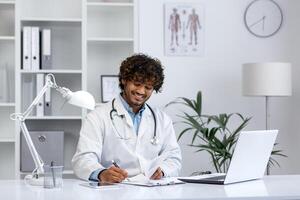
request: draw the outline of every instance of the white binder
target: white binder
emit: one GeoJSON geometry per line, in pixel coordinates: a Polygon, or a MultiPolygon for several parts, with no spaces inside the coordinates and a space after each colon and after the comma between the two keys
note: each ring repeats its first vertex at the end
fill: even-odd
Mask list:
{"type": "Polygon", "coordinates": [[[40,40],[39,27],[32,27],[31,37],[32,51],[32,69],[33,70],[35,71],[40,69],[40,40]]]}
{"type": "MultiPolygon", "coordinates": [[[[44,85],[44,74],[37,74],[36,77],[36,95],[41,91],[44,85]]],[[[44,98],[45,97],[41,98],[36,107],[36,116],[40,117],[44,116],[44,98]]]]}
{"type": "Polygon", "coordinates": [[[22,56],[23,70],[31,70],[31,58],[32,60],[31,54],[32,56],[31,47],[31,37],[32,28],[28,26],[24,26],[23,29],[23,34],[22,51],[23,55],[22,56]]]}
{"type": "Polygon", "coordinates": [[[50,69],[52,64],[51,44],[51,30],[49,29],[43,29],[42,32],[42,46],[41,59],[42,63],[41,68],[44,69],[50,69]]]}
{"type": "MultiPolygon", "coordinates": [[[[35,81],[34,76],[22,76],[22,111],[24,112],[28,107],[34,99],[35,95],[35,81]]],[[[33,111],[31,114],[30,112],[30,116],[32,116],[34,115],[33,111]]]]}
{"type": "Polygon", "coordinates": [[[8,68],[6,67],[4,68],[0,66],[0,102],[8,102],[8,68]]]}
{"type": "Polygon", "coordinates": [[[45,96],[44,109],[44,115],[50,116],[52,113],[51,98],[51,89],[49,89],[45,92],[45,96]]]}

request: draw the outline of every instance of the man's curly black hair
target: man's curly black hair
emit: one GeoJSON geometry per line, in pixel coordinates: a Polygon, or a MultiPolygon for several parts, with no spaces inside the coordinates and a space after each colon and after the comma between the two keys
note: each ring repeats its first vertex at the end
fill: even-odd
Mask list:
{"type": "Polygon", "coordinates": [[[157,59],[144,54],[135,54],[131,56],[122,61],[120,68],[119,77],[119,85],[122,90],[124,90],[124,85],[122,84],[122,80],[129,81],[135,81],[143,83],[151,82],[153,83],[153,87],[156,92],[161,92],[161,88],[163,84],[164,80],[163,67],[160,61],[157,59]]]}

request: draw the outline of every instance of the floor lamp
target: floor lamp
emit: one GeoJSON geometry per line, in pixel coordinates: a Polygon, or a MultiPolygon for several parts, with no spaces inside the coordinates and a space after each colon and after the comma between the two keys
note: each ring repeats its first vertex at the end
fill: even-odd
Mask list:
{"type": "MultiPolygon", "coordinates": [[[[280,97],[283,96],[291,96],[292,94],[291,63],[271,62],[268,63],[249,63],[243,64],[242,74],[243,78],[243,96],[260,96],[265,97],[265,126],[266,130],[270,129],[270,120],[269,97],[276,96],[280,97]]],[[[267,174],[269,174],[269,166],[267,169],[267,174]]]]}

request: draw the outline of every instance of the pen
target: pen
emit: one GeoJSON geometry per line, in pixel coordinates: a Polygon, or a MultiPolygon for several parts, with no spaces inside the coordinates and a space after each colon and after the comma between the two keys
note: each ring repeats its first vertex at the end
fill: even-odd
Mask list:
{"type": "Polygon", "coordinates": [[[113,160],[111,161],[112,163],[115,167],[120,168],[118,164],[113,160]]]}
{"type": "Polygon", "coordinates": [[[54,172],[54,161],[51,161],[50,167],[52,176],[53,183],[54,189],[56,186],[56,179],[55,181],[56,178],[54,172]]]}

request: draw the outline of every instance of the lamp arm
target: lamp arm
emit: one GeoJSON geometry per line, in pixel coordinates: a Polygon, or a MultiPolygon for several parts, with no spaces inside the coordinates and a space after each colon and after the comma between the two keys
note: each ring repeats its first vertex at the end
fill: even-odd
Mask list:
{"type": "Polygon", "coordinates": [[[36,174],[44,173],[44,167],[43,169],[44,164],[43,160],[40,157],[33,143],[30,135],[26,125],[25,122],[26,121],[21,121],[20,124],[21,129],[27,144],[31,154],[36,167],[35,170],[37,170],[36,174]]]}
{"type": "Polygon", "coordinates": [[[34,171],[33,170],[34,175],[37,175],[41,173],[44,173],[44,167],[43,169],[44,164],[43,160],[42,160],[37,151],[33,143],[25,122],[25,121],[28,116],[32,111],[34,107],[38,104],[40,100],[48,89],[55,88],[57,89],[58,87],[56,84],[53,74],[48,74],[46,77],[46,82],[44,86],[41,90],[37,95],[33,101],[29,106],[24,113],[14,113],[11,115],[11,119],[16,120],[20,122],[20,126],[25,139],[31,154],[36,167],[34,171]]]}

